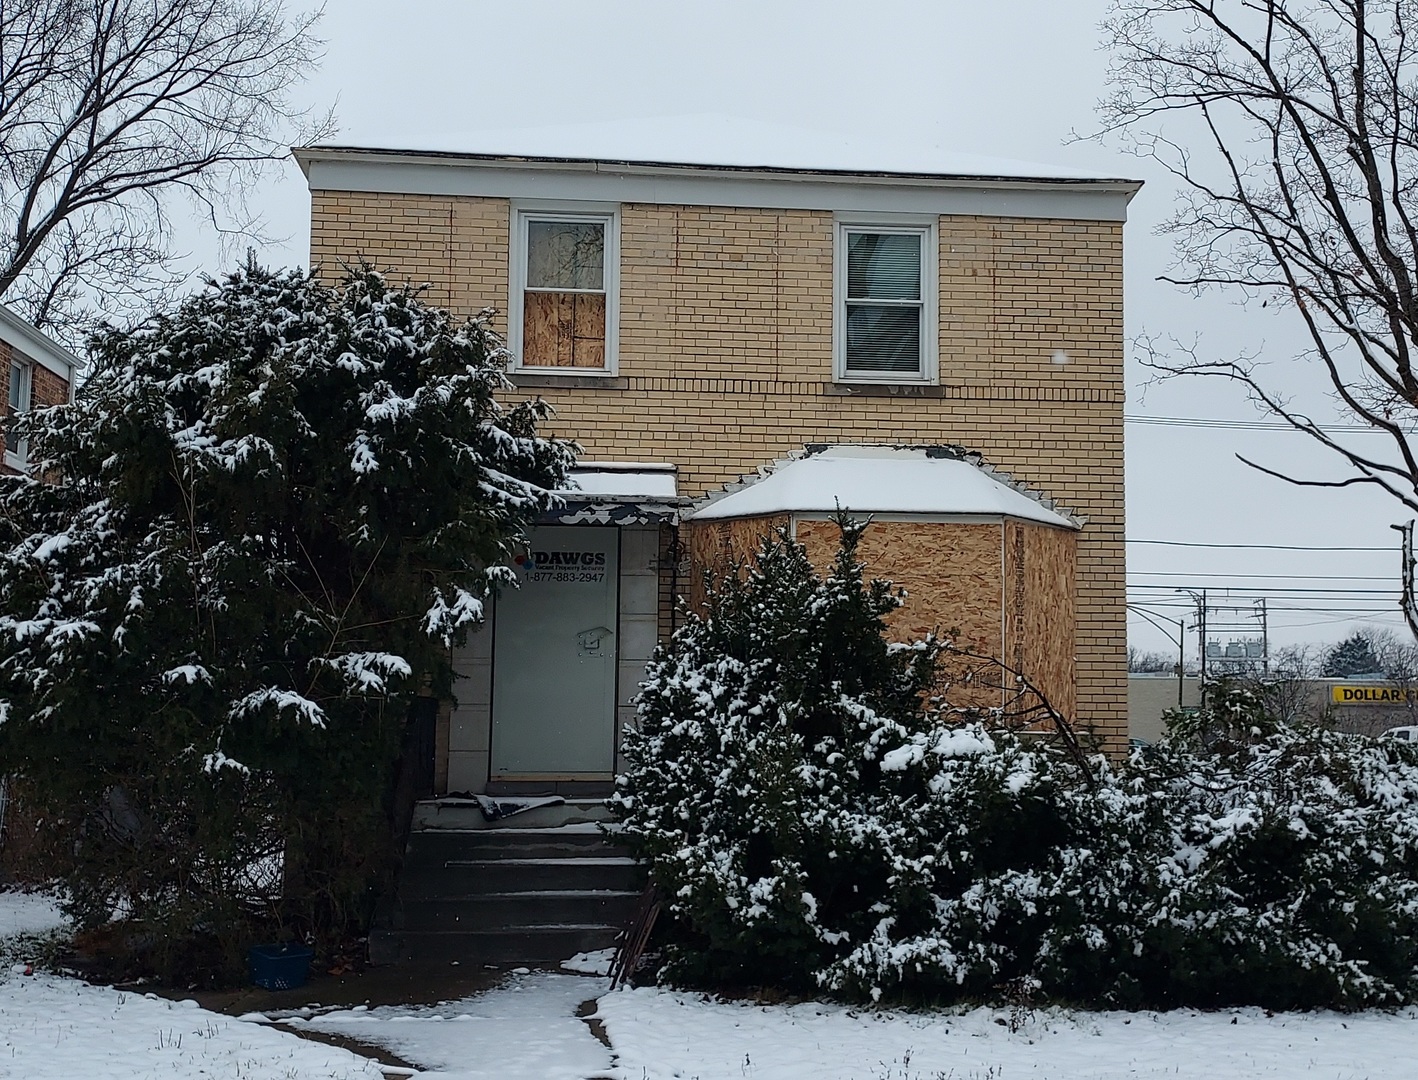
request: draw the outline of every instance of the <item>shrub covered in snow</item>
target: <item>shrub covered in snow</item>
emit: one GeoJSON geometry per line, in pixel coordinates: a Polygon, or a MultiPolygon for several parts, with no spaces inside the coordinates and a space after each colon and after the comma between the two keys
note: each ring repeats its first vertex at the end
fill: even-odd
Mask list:
{"type": "Polygon", "coordinates": [[[1025,992],[1061,1000],[1129,1006],[1242,1004],[1348,1007],[1413,1000],[1418,993],[1418,755],[1408,746],[1262,722],[1251,699],[1223,689],[1215,698],[1213,723],[1241,737],[1173,742],[1121,766],[1096,760],[1093,777],[1055,749],[1002,730],[934,695],[938,642],[888,645],[881,619],[899,601],[884,582],[865,582],[854,552],[861,527],[848,525],[832,572],[819,578],[798,546],[782,538],[766,546],[745,575],[714,582],[704,616],[692,615],[652,662],[639,701],[639,730],[629,733],[617,802],[629,842],[648,860],[670,916],[667,977],[698,985],[771,985],[850,997],[980,998],[1025,992]]]}
{"type": "Polygon", "coordinates": [[[222,931],[230,960],[250,918],[276,915],[314,932],[337,932],[361,919],[391,846],[388,804],[391,775],[411,697],[424,686],[449,691],[448,645],[476,623],[519,529],[550,503],[548,488],[562,481],[574,448],[536,436],[541,403],[503,407],[493,396],[504,387],[501,344],[482,321],[460,322],[366,271],[333,289],[300,272],[274,273],[251,266],[130,331],[110,331],[94,342],[94,371],[73,405],[37,411],[23,423],[39,477],[0,477],[0,758],[43,806],[79,923],[102,922],[117,906],[180,955],[195,932],[222,931]]]}

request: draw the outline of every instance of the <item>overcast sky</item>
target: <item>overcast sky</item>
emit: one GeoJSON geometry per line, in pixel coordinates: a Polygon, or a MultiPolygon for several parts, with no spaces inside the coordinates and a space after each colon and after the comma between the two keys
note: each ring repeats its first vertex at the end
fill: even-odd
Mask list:
{"type": "MultiPolygon", "coordinates": [[[[329,43],[321,71],[304,89],[312,106],[337,106],[342,142],[382,146],[460,145],[477,152],[502,150],[486,131],[709,113],[892,144],[910,156],[926,150],[1014,158],[1144,179],[1148,184],[1133,202],[1126,234],[1127,332],[1197,338],[1206,356],[1260,351],[1276,386],[1313,395],[1290,359],[1303,344],[1286,314],[1238,307],[1225,297],[1196,300],[1154,280],[1169,262],[1170,241],[1153,233],[1176,191],[1159,169],[1110,145],[1069,142],[1070,133],[1092,131],[1108,63],[1098,44],[1106,0],[877,0],[870,4],[829,0],[708,0],[691,6],[644,0],[494,2],[330,0],[321,30],[329,43]]],[[[1390,524],[1402,519],[1401,507],[1372,493],[1294,488],[1250,470],[1234,458],[1238,452],[1304,475],[1334,478],[1338,466],[1301,436],[1284,432],[1132,422],[1127,429],[1129,600],[1184,602],[1176,587],[1231,589],[1245,623],[1256,599],[1267,594],[1273,641],[1336,641],[1356,621],[1401,627],[1396,607],[1398,560],[1390,524]],[[1162,546],[1137,540],[1384,548],[1374,552],[1319,552],[1162,546]],[[1347,589],[1334,600],[1312,590],[1347,589]]],[[[1128,416],[1262,420],[1237,389],[1196,379],[1149,386],[1145,370],[1129,358],[1128,416]]],[[[259,253],[270,264],[304,264],[308,257],[308,194],[294,164],[264,191],[260,207],[285,243],[259,253]]],[[[1175,649],[1138,614],[1130,615],[1130,639],[1144,649],[1175,649]]],[[[218,257],[197,230],[188,245],[209,270],[218,257]]],[[[1154,614],[1175,620],[1182,612],[1154,606],[1154,614]]],[[[1324,416],[1327,401],[1319,395],[1311,408],[1324,416]]]]}

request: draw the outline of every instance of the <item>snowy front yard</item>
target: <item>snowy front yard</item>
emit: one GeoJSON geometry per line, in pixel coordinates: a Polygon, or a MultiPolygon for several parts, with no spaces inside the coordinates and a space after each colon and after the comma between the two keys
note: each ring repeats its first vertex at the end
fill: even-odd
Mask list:
{"type": "Polygon", "coordinates": [[[38,895],[0,891],[0,1076],[20,1080],[132,1080],[162,1077],[241,1078],[251,1080],[381,1080],[384,1075],[374,1062],[348,1051],[303,1040],[288,1033],[205,1010],[192,1001],[175,1002],[149,995],[87,985],[80,980],[47,974],[24,975],[24,949],[18,935],[41,935],[63,927],[63,920],[50,900],[38,895]]]}
{"type": "MultiPolygon", "coordinates": [[[[381,1046],[443,1080],[744,1080],[1161,1080],[1247,1080],[1258,1077],[1297,1077],[1336,1080],[1397,1080],[1418,1074],[1418,1011],[1265,1015],[1262,1011],[1131,1013],[1039,1012],[1016,1018],[1005,1010],[982,1009],[919,1014],[818,1004],[769,1006],[715,1001],[693,994],[639,988],[606,995],[602,978],[546,972],[511,974],[499,988],[466,999],[429,1006],[320,1010],[236,1019],[180,1002],[99,987],[52,975],[24,976],[22,964],[7,962],[0,974],[0,1077],[47,1080],[209,1076],[280,1080],[377,1080],[388,1072],[366,1058],[271,1027],[267,1019],[381,1046]],[[612,1045],[607,1048],[578,1015],[592,1010],[612,1045]]],[[[0,892],[0,954],[19,933],[42,933],[60,924],[51,904],[41,898],[0,892]]]]}

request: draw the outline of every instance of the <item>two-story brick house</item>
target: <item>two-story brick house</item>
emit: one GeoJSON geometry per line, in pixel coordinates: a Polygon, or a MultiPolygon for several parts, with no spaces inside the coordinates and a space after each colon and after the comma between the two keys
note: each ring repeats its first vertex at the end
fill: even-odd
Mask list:
{"type": "Polygon", "coordinates": [[[14,473],[27,468],[28,448],[14,435],[12,423],[14,417],[33,408],[66,403],[71,400],[76,372],[82,363],[74,355],[10,310],[0,305],[0,400],[3,404],[3,421],[0,425],[0,473],[14,473]]]}
{"type": "Polygon", "coordinates": [[[312,193],[312,262],[330,276],[359,261],[429,288],[428,299],[465,315],[490,307],[510,349],[509,375],[520,391],[545,397],[557,410],[551,430],[585,447],[579,490],[531,539],[520,590],[500,601],[489,625],[457,656],[459,699],[438,730],[437,792],[603,791],[614,771],[617,740],[646,657],[674,625],[673,595],[690,593],[698,568],[749,549],[768,527],[788,526],[824,559],[832,541],[822,523],[836,504],[877,516],[870,568],[905,583],[913,595],[901,620],[908,629],[956,629],[971,648],[1015,663],[1108,748],[1119,749],[1127,736],[1124,591],[1122,227],[1137,182],[1050,174],[888,172],[459,154],[322,146],[295,151],[312,193]]]}

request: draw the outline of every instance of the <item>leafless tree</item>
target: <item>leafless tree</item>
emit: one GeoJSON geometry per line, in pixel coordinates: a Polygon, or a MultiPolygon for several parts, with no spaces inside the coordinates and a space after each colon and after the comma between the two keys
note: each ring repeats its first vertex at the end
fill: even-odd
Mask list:
{"type": "MultiPolygon", "coordinates": [[[[1164,227],[1176,240],[1178,259],[1165,279],[1186,288],[1232,287],[1262,301],[1290,305],[1307,331],[1309,349],[1292,362],[1319,369],[1342,413],[1386,436],[1382,449],[1372,451],[1315,421],[1288,397],[1287,375],[1267,376],[1251,357],[1208,358],[1191,350],[1154,348],[1150,357],[1163,371],[1211,375],[1240,382],[1257,402],[1340,456],[1350,475],[1336,481],[1304,478],[1249,461],[1254,467],[1292,483],[1319,487],[1375,486],[1418,514],[1418,455],[1412,442],[1418,422],[1418,201],[1418,37],[1418,0],[1117,0],[1105,24],[1105,40],[1112,52],[1111,91],[1101,106],[1104,132],[1119,135],[1137,152],[1156,160],[1179,180],[1184,194],[1164,227]]],[[[1418,635],[1418,609],[1405,608],[1418,635]]]]}
{"type": "Polygon", "coordinates": [[[1128,672],[1133,673],[1176,673],[1177,661],[1172,660],[1165,654],[1153,651],[1145,651],[1129,645],[1127,650],[1128,672]]]}
{"type": "Polygon", "coordinates": [[[230,238],[259,243],[262,222],[249,211],[247,197],[271,163],[285,156],[288,139],[315,139],[331,132],[332,114],[314,115],[291,101],[292,89],[314,68],[321,43],[312,35],[319,11],[288,18],[282,0],[0,0],[0,297],[37,324],[72,339],[94,310],[111,314],[180,280],[172,239],[173,198],[188,195],[211,227],[230,238]]]}

